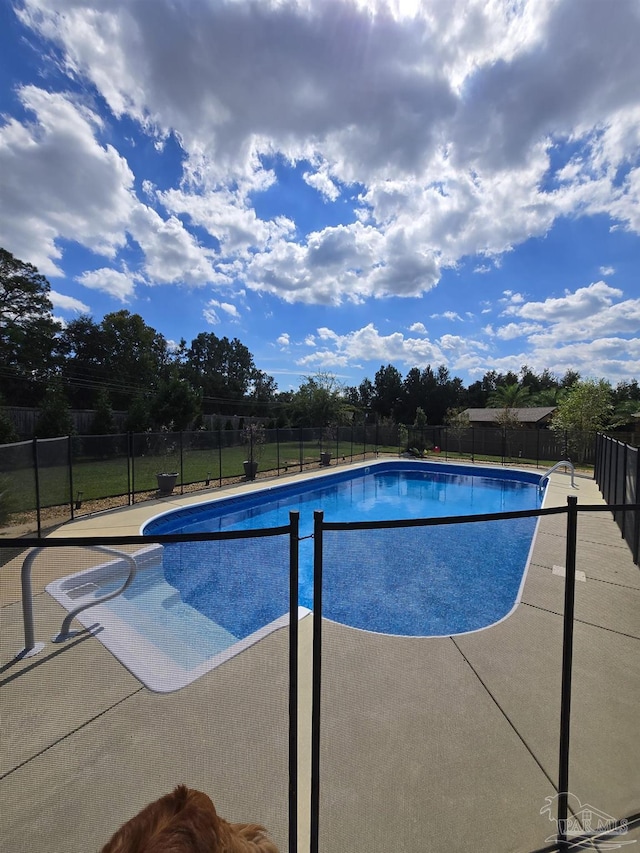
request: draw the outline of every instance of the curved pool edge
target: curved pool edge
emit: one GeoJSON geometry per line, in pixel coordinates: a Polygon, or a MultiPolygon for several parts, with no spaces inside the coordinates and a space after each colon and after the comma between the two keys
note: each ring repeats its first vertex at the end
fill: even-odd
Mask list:
{"type": "Polygon", "coordinates": [[[493,479],[518,480],[540,485],[542,475],[529,469],[496,467],[473,463],[426,460],[418,459],[378,459],[352,464],[339,470],[307,472],[284,483],[268,481],[269,485],[252,484],[253,488],[205,499],[191,503],[187,506],[167,509],[148,518],[140,525],[139,534],[147,537],[152,534],[151,526],[160,524],[161,520],[171,516],[177,520],[194,515],[206,506],[236,506],[243,503],[248,503],[258,495],[284,496],[288,493],[301,493],[314,490],[320,482],[328,483],[345,481],[353,478],[355,472],[375,467],[377,471],[421,470],[437,473],[466,474],[473,472],[474,476],[485,476],[493,479]],[[445,465],[447,471],[441,471],[445,465]]]}

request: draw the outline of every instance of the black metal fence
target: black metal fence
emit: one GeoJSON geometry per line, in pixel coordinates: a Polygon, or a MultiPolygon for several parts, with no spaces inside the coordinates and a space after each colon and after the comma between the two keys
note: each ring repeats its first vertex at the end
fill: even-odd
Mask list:
{"type": "MultiPolygon", "coordinates": [[[[569,497],[567,506],[526,512],[404,521],[348,523],[325,522],[321,511],[315,514],[314,538],[312,659],[303,664],[312,667],[310,799],[310,851],[371,849],[407,851],[423,848],[426,838],[445,840],[448,849],[524,849],[518,827],[523,807],[531,808],[522,774],[511,777],[509,759],[483,731],[483,716],[500,709],[532,755],[529,774],[544,774],[551,792],[548,817],[558,829],[558,840],[544,845],[544,833],[536,847],[547,852],[576,849],[578,840],[572,831],[570,767],[577,765],[582,784],[598,776],[600,768],[589,764],[595,743],[581,740],[580,722],[589,714],[589,702],[578,706],[578,745],[573,756],[570,739],[572,686],[587,695],[598,684],[604,691],[607,672],[615,682],[614,661],[583,648],[576,676],[573,672],[577,552],[576,543],[578,512],[608,512],[607,507],[578,505],[569,497]],[[409,528],[420,531],[446,525],[470,527],[539,518],[554,523],[565,519],[564,542],[565,571],[563,608],[546,614],[551,636],[538,636],[525,627],[521,649],[505,672],[509,693],[491,694],[476,708],[465,707],[465,676],[475,672],[470,649],[476,648],[482,660],[482,634],[446,638],[388,638],[395,651],[387,660],[380,634],[351,631],[322,618],[327,579],[336,567],[370,558],[372,532],[405,537],[409,528]],[[539,757],[531,743],[535,728],[524,735],[510,719],[511,711],[529,704],[544,721],[539,757]],[[418,688],[422,680],[448,702],[423,717],[418,688]],[[497,773],[505,783],[498,801],[484,800],[482,776],[497,773]],[[514,829],[514,847],[494,846],[491,837],[505,839],[505,827],[514,829]],[[547,665],[550,670],[542,694],[538,678],[547,665]],[[474,796],[460,800],[463,780],[474,796]],[[482,771],[474,778],[469,768],[480,761],[482,771]],[[557,772],[544,765],[555,754],[557,772]],[[388,761],[397,765],[398,774],[389,773],[388,761]],[[579,681],[588,675],[594,682],[586,686],[579,681]],[[436,723],[433,728],[422,728],[426,719],[436,723]],[[403,693],[408,697],[407,713],[403,712],[403,693]],[[462,735],[457,724],[463,719],[466,731],[462,735]],[[389,778],[401,788],[386,787],[389,778]]],[[[130,744],[134,759],[147,724],[154,739],[165,737],[171,772],[183,771],[182,758],[195,702],[207,703],[207,729],[195,728],[191,735],[205,770],[215,769],[214,786],[229,765],[236,784],[249,784],[242,794],[250,808],[258,809],[280,845],[294,853],[299,847],[298,816],[299,637],[297,619],[287,629],[287,644],[275,646],[269,665],[267,699],[242,666],[233,680],[223,676],[185,699],[185,716],[179,732],[169,730],[171,703],[140,701],[149,719],[135,709],[136,728],[130,744]],[[225,754],[222,726],[241,725],[250,733],[252,752],[243,771],[237,770],[238,754],[225,754]],[[226,694],[239,679],[247,692],[236,709],[226,694]],[[272,755],[275,748],[289,758],[265,761],[260,749],[272,755]],[[281,685],[286,685],[286,704],[277,698],[281,685]]],[[[289,572],[278,578],[279,590],[292,614],[297,612],[299,542],[296,513],[291,514],[289,527],[249,531],[121,538],[5,540],[1,549],[42,548],[41,578],[60,552],[60,569],[81,565],[81,549],[95,544],[139,547],[150,542],[187,549],[200,545],[199,559],[237,588],[238,608],[255,590],[250,578],[258,561],[255,556],[234,557],[232,571],[218,553],[207,559],[207,548],[223,540],[264,541],[264,536],[288,536],[289,572]]],[[[109,714],[103,710],[104,726],[92,734],[91,747],[99,764],[83,784],[94,785],[97,802],[124,782],[109,775],[109,714]]],[[[69,708],[78,700],[58,678],[60,696],[38,696],[40,713],[55,730],[56,702],[64,702],[63,724],[75,719],[69,708]]],[[[50,619],[47,606],[36,614],[35,639],[46,639],[50,619]],[[44,614],[46,628],[39,627],[38,613],[44,614]]],[[[50,783],[65,785],[67,803],[74,802],[62,762],[57,762],[50,783]]],[[[5,665],[6,682],[32,678],[34,663],[17,673],[5,665]]],[[[9,827],[9,836],[39,823],[34,817],[9,827]]],[[[609,840],[626,831],[624,820],[609,828],[609,840]]],[[[29,682],[25,692],[35,696],[36,684],[29,682]]],[[[15,793],[27,810],[30,799],[15,793]]],[[[585,640],[584,625],[575,642],[585,640]]],[[[360,585],[366,589],[366,566],[360,585]]],[[[49,659],[60,661],[58,650],[49,659]]],[[[500,689],[500,675],[492,682],[500,689]]],[[[616,719],[608,720],[616,733],[616,719]]],[[[135,760],[129,774],[136,776],[135,760]]]]}
{"type": "Polygon", "coordinates": [[[252,459],[257,465],[257,476],[280,476],[298,471],[371,457],[379,452],[397,452],[397,430],[375,424],[363,424],[329,430],[317,428],[263,430],[254,441],[254,434],[238,430],[145,433],[96,436],[70,436],[48,439],[39,439],[0,446],[0,527],[19,526],[38,532],[87,512],[124,506],[171,493],[175,488],[180,494],[253,478],[244,464],[252,459]],[[172,475],[167,487],[162,475],[172,475]]]}
{"type": "Polygon", "coordinates": [[[595,434],[571,433],[567,431],[560,433],[545,429],[532,429],[522,428],[512,429],[496,427],[490,428],[466,427],[428,426],[423,428],[407,427],[407,447],[431,453],[435,452],[446,457],[466,457],[472,460],[496,460],[503,464],[520,462],[540,466],[562,460],[568,460],[581,465],[592,465],[595,458],[595,434]]]}
{"type": "MultiPolygon", "coordinates": [[[[625,817],[580,815],[578,798],[570,792],[599,774],[594,754],[620,747],[615,717],[627,700],[609,709],[608,728],[599,739],[584,700],[599,682],[608,681],[615,657],[607,658],[594,640],[575,626],[585,619],[585,601],[576,609],[577,530],[579,513],[606,513],[602,506],[579,506],[572,495],[565,507],[458,518],[346,523],[325,521],[321,510],[315,513],[312,746],[311,751],[311,851],[372,849],[405,851],[421,849],[527,850],[536,853],[563,853],[596,845],[615,846],[640,819],[637,810],[625,817]],[[516,524],[536,516],[552,525],[554,538],[562,529],[556,525],[564,517],[564,571],[564,603],[553,605],[553,613],[562,616],[562,632],[549,619],[541,619],[539,628],[550,631],[545,638],[520,622],[522,636],[507,630],[502,640],[513,642],[517,650],[506,653],[509,663],[495,665],[501,651],[483,642],[490,632],[415,640],[398,636],[388,643],[380,634],[350,632],[333,619],[317,618],[325,612],[325,599],[349,562],[356,560],[362,569],[360,584],[366,593],[368,572],[384,551],[380,547],[386,535],[388,551],[401,551],[410,532],[422,543],[420,564],[428,561],[428,530],[451,524],[450,542],[463,535],[472,543],[481,541],[468,528],[516,524]],[[456,653],[460,654],[526,746],[554,793],[538,811],[554,823],[556,832],[526,841],[519,818],[532,805],[526,782],[508,767],[496,740],[469,724],[468,714],[480,713],[480,696],[469,697],[456,653]],[[547,725],[537,747],[522,712],[528,704],[547,725]],[[556,771],[543,765],[552,758],[555,745],[556,771]],[[443,751],[451,760],[440,764],[443,751]]],[[[487,549],[463,564],[462,575],[484,573],[487,586],[498,568],[487,549]]],[[[637,730],[636,723],[621,736],[629,745],[637,730]]],[[[527,605],[520,605],[520,617],[528,620],[527,605]]],[[[620,787],[632,786],[633,770],[620,787]]],[[[412,579],[396,578],[398,586],[412,579]]]]}
{"type": "MultiPolygon", "coordinates": [[[[257,463],[257,476],[281,476],[298,471],[369,458],[382,453],[406,453],[436,459],[534,465],[545,468],[565,458],[578,463],[571,455],[571,439],[548,430],[434,427],[417,428],[375,423],[331,428],[297,428],[264,430],[255,444],[251,433],[228,429],[93,436],[75,435],[50,439],[38,439],[0,446],[0,528],[21,528],[26,532],[41,531],[87,512],[124,506],[177,490],[180,494],[252,478],[243,464],[251,458],[257,463]],[[159,478],[160,474],[173,474],[168,486],[159,478]]],[[[588,450],[580,461],[591,465],[595,457],[595,441],[585,436],[579,443],[588,450]]]]}
{"type": "Polygon", "coordinates": [[[20,582],[21,596],[11,604],[4,602],[0,678],[3,695],[3,749],[0,758],[3,810],[3,835],[8,849],[67,850],[69,842],[82,850],[92,846],[102,833],[105,841],[115,829],[109,805],[122,814],[142,798],[149,780],[168,776],[167,793],[180,781],[208,790],[222,814],[229,814],[224,791],[242,789],[243,808],[256,821],[266,825],[282,851],[297,851],[298,781],[298,618],[289,621],[288,614],[298,614],[298,512],[290,512],[288,525],[260,529],[156,536],[13,539],[0,541],[0,571],[4,586],[11,573],[20,582]],[[261,637],[267,659],[248,666],[250,656],[238,655],[231,685],[223,666],[212,671],[197,714],[193,708],[194,696],[179,708],[168,696],[172,667],[181,677],[195,671],[208,648],[245,640],[255,627],[275,620],[278,627],[261,637]],[[46,795],[26,798],[19,772],[53,744],[65,754],[51,771],[52,786],[68,788],[54,807],[61,835],[29,811],[34,806],[46,813],[46,795]],[[139,679],[159,692],[143,691],[122,668],[119,672],[99,653],[86,669],[86,641],[111,633],[104,643],[139,679]],[[40,580],[63,578],[53,597],[64,595],[67,616],[41,589],[32,594],[31,575],[40,580]],[[133,716],[114,744],[110,729],[124,700],[133,716]],[[100,721],[84,754],[73,737],[94,722],[96,711],[100,721]],[[219,611],[203,618],[191,603],[197,598],[219,611]],[[78,801],[86,798],[84,816],[92,815],[74,841],[68,842],[82,820],[78,801]],[[132,613],[136,641],[121,639],[132,613]],[[265,666],[270,673],[257,691],[254,682],[265,666]],[[165,582],[171,571],[181,577],[175,588],[165,582]],[[262,743],[270,759],[253,754],[262,743]],[[24,825],[30,825],[30,841],[25,841],[24,825]],[[160,553],[154,563],[149,545],[160,553]],[[117,768],[124,755],[125,773],[117,768]],[[67,670],[56,669],[65,660],[67,670]]]}
{"type": "Polygon", "coordinates": [[[638,448],[603,434],[598,434],[596,446],[596,460],[594,470],[594,477],[607,503],[611,505],[625,506],[630,505],[629,509],[619,508],[613,511],[614,517],[631,551],[636,564],[640,563],[640,513],[637,508],[640,496],[638,489],[640,482],[640,453],[638,448]]]}

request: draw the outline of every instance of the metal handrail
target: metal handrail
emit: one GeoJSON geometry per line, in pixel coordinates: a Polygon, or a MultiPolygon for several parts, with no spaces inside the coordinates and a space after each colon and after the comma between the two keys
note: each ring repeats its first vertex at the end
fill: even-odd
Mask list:
{"type": "Polygon", "coordinates": [[[540,486],[542,486],[544,480],[548,479],[550,475],[555,471],[561,467],[569,467],[571,472],[571,487],[576,489],[574,478],[575,468],[572,462],[567,460],[563,460],[558,462],[551,467],[548,471],[541,475],[540,480],[540,486]]]}
{"type": "MultiPolygon", "coordinates": [[[[34,656],[44,648],[45,644],[41,642],[35,643],[35,635],[33,611],[33,599],[31,583],[31,569],[36,557],[48,546],[40,546],[32,549],[24,560],[21,571],[22,601],[25,646],[16,657],[21,658],[34,656]]],[[[85,545],[87,549],[120,557],[130,564],[129,574],[123,585],[116,590],[96,600],[84,603],[68,613],[63,622],[60,632],[52,641],[57,642],[70,638],[69,628],[73,619],[82,611],[120,595],[133,581],[137,568],[137,563],[132,555],[106,546],[96,545],[85,545]]]]}

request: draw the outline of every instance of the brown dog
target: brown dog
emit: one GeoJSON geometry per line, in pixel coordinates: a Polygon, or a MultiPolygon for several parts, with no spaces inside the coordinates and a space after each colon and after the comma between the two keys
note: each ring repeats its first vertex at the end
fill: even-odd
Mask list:
{"type": "Polygon", "coordinates": [[[103,848],[101,853],[278,853],[278,849],[268,838],[264,827],[254,824],[231,824],[219,817],[210,798],[202,792],[179,785],[173,792],[150,804],[121,827],[103,848]]]}

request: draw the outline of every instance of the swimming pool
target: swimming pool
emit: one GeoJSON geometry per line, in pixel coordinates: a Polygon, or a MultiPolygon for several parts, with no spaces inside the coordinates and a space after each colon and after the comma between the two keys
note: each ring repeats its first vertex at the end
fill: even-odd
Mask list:
{"type": "MultiPolygon", "coordinates": [[[[481,629],[506,617],[519,601],[537,518],[415,528],[328,532],[324,534],[323,616],[356,628],[405,636],[443,636],[481,629]]],[[[323,509],[326,521],[371,521],[480,514],[539,508],[542,500],[539,475],[529,472],[409,461],[377,463],[166,512],[148,521],[141,530],[146,535],[266,528],[288,524],[290,509],[300,510],[300,612],[301,616],[313,608],[313,510],[323,509]]],[[[165,544],[149,572],[141,573],[126,593],[99,607],[112,614],[122,635],[126,625],[137,625],[145,641],[145,657],[155,648],[166,673],[174,666],[195,677],[268,633],[288,621],[288,542],[267,539],[165,544]]],[[[88,611],[94,622],[97,608],[88,611]]]]}

